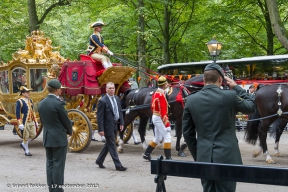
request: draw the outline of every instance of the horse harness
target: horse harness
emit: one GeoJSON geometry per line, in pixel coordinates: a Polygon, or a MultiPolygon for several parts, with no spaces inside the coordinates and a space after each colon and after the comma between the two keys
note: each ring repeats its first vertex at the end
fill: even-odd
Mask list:
{"type": "MultiPolygon", "coordinates": [[[[149,108],[151,104],[149,103],[150,104],[137,105],[135,101],[137,97],[138,94],[137,94],[143,87],[142,88],[135,90],[135,91],[131,100],[129,100],[129,105],[126,109],[122,109],[122,111],[126,111],[126,114],[129,114],[131,110],[138,110],[146,108],[149,108]]],[[[191,94],[189,90],[183,85],[179,85],[180,89],[184,96],[184,98],[183,100],[189,95],[191,94]]],[[[178,101],[176,100],[170,101],[168,100],[168,96],[172,94],[173,90],[173,88],[172,86],[166,95],[165,95],[168,102],[168,104],[169,104],[176,102],[178,101]]],[[[158,88],[153,88],[153,89],[149,94],[149,96],[152,96],[156,90],[158,88]]],[[[170,105],[169,105],[168,106],[168,113],[170,117],[170,111],[169,109],[170,105]]]]}
{"type": "Polygon", "coordinates": [[[284,116],[281,116],[287,114],[288,114],[288,112],[283,112],[281,108],[282,105],[281,100],[282,87],[280,86],[283,84],[279,84],[279,85],[276,91],[278,94],[278,109],[276,114],[271,115],[264,117],[255,119],[247,120],[248,121],[255,121],[269,118],[279,115],[277,116],[281,117],[287,121],[288,121],[288,118],[284,116]]]}

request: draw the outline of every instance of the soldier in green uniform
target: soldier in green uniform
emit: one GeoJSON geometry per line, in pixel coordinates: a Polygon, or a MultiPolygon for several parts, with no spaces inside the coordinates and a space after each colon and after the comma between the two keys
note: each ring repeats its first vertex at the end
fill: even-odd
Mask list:
{"type": "MultiPolygon", "coordinates": [[[[241,112],[245,114],[249,114],[255,112],[255,105],[253,100],[245,90],[243,89],[232,80],[224,75],[221,67],[215,63],[205,66],[204,79],[205,86],[198,92],[187,97],[183,115],[183,135],[190,151],[195,161],[204,162],[208,162],[230,164],[242,164],[242,160],[235,131],[235,116],[237,112],[241,112]],[[224,77],[231,90],[224,90],[220,89],[224,77]]],[[[203,179],[201,180],[204,192],[231,192],[236,190],[236,182],[220,181],[203,179]]]]}
{"type": "Polygon", "coordinates": [[[44,128],[43,135],[43,144],[45,148],[46,152],[46,170],[48,187],[50,192],[63,191],[63,190],[60,186],[64,184],[64,173],[66,157],[68,143],[67,138],[67,134],[72,136],[72,127],[71,122],[68,117],[65,108],[65,102],[59,97],[62,91],[61,88],[61,84],[57,79],[53,79],[48,82],[47,88],[49,92],[48,96],[42,100],[39,104],[38,109],[41,122],[44,128]]]}

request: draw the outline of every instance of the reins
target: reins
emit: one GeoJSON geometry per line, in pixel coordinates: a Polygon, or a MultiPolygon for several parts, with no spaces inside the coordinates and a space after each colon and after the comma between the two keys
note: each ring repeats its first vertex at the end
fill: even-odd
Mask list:
{"type": "MultiPolygon", "coordinates": [[[[128,111],[138,110],[148,108],[152,107],[151,106],[150,102],[149,104],[146,104],[140,105],[131,106],[128,108],[120,110],[123,112],[128,111]]],[[[171,100],[173,101],[169,101],[168,104],[174,103],[177,101],[175,100],[171,100]]]]}

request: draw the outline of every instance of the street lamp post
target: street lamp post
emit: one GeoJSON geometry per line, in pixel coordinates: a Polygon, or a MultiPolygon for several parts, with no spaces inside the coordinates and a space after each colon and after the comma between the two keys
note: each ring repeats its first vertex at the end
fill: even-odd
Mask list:
{"type": "Polygon", "coordinates": [[[215,38],[214,36],[212,40],[211,40],[207,43],[206,44],[210,53],[210,55],[214,63],[216,63],[217,58],[220,54],[222,47],[222,43],[218,42],[215,38]]]}

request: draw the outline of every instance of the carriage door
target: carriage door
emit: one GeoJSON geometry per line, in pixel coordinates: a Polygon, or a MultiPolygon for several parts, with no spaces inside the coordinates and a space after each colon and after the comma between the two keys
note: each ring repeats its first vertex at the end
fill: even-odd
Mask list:
{"type": "Polygon", "coordinates": [[[27,87],[27,76],[26,71],[25,69],[21,67],[18,67],[12,70],[12,82],[13,80],[12,91],[14,93],[19,93],[20,91],[20,87],[23,86],[27,87]]]}
{"type": "Polygon", "coordinates": [[[3,70],[5,71],[0,71],[0,79],[1,87],[0,89],[1,93],[6,94],[4,93],[9,93],[9,81],[8,74],[8,70],[3,70]]]}
{"type": "Polygon", "coordinates": [[[47,73],[47,69],[36,68],[34,69],[30,69],[30,87],[33,89],[32,92],[39,92],[43,91],[46,85],[46,79],[47,73]]]}

